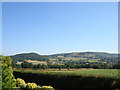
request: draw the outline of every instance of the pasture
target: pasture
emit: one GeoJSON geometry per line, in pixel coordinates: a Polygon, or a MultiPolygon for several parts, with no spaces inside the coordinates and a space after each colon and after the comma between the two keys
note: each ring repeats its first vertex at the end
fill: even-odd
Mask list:
{"type": "Polygon", "coordinates": [[[88,69],[82,68],[84,69],[68,69],[70,70],[64,69],[60,69],[62,70],[56,69],[48,69],[44,70],[38,69],[15,69],[15,71],[24,72],[32,73],[36,73],[41,74],[39,73],[43,74],[41,73],[46,74],[52,74],[50,75],[54,74],[65,75],[80,76],[90,76],[99,77],[114,78],[120,78],[119,74],[120,72],[120,70],[118,69],[88,69]]]}

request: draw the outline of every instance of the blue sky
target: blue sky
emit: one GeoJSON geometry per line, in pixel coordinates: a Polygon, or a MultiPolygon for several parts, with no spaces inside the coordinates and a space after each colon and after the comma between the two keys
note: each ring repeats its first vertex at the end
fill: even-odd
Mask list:
{"type": "Polygon", "coordinates": [[[3,10],[2,14],[3,34],[2,32],[3,38],[2,44],[3,46],[3,55],[11,55],[19,53],[31,52],[35,52],[42,55],[58,53],[73,52],[89,51],[104,52],[117,52],[118,50],[118,9],[117,2],[85,2],[78,2],[80,3],[74,2],[42,2],[37,3],[29,2],[17,2],[19,3],[11,2],[12,3],[7,2],[2,4],[2,10],[3,10]]]}

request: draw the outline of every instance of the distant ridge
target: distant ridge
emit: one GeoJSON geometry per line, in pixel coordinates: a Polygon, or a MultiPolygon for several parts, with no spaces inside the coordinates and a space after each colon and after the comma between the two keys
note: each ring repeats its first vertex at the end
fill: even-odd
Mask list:
{"type": "Polygon", "coordinates": [[[49,61],[49,58],[56,58],[54,59],[62,57],[63,59],[67,57],[71,57],[78,58],[78,57],[83,58],[87,58],[96,59],[94,58],[98,59],[102,59],[113,60],[117,58],[118,58],[118,54],[112,54],[105,52],[78,52],[64,53],[55,54],[49,55],[40,55],[36,53],[32,52],[33,53],[24,53],[13,55],[11,55],[12,60],[13,58],[13,63],[16,63],[18,61],[23,62],[25,60],[32,60],[45,61],[49,61]]]}
{"type": "Polygon", "coordinates": [[[45,55],[48,56],[57,56],[61,55],[62,57],[62,55],[67,56],[72,56],[70,55],[74,56],[78,56],[90,54],[101,56],[111,57],[115,56],[115,57],[119,54],[112,54],[105,52],[91,52],[87,51],[89,52],[77,52],[65,53],[60,53],[49,55],[45,55]]]}
{"type": "Polygon", "coordinates": [[[34,52],[30,53],[26,53],[18,54],[10,56],[13,60],[13,63],[16,63],[17,61],[21,61],[21,62],[25,60],[35,60],[44,61],[48,61],[49,60],[47,56],[43,56],[36,53],[32,53],[34,52]]]}

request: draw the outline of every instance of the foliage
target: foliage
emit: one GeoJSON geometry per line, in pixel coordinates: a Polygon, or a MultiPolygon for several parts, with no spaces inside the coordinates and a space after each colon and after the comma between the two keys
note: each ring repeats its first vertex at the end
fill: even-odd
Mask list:
{"type": "Polygon", "coordinates": [[[83,64],[85,63],[76,64],[72,62],[66,63],[65,65],[55,64],[47,64],[49,65],[39,64],[35,65],[31,63],[23,62],[25,63],[20,64],[22,65],[14,64],[13,63],[13,67],[16,68],[32,68],[41,69],[54,68],[60,69],[65,68],[70,68],[68,69],[73,68],[88,68],[101,69],[111,69],[115,67],[112,67],[112,66],[108,64],[97,63],[93,63],[83,64]]]}
{"type": "Polygon", "coordinates": [[[26,87],[29,89],[33,89],[37,87],[37,84],[33,83],[28,83],[26,87]]]}
{"type": "Polygon", "coordinates": [[[33,64],[31,63],[25,62],[21,64],[21,67],[24,68],[33,68],[33,64]]]}
{"type": "Polygon", "coordinates": [[[26,89],[27,84],[26,83],[19,86],[21,87],[19,88],[26,89]]]}
{"type": "Polygon", "coordinates": [[[114,65],[113,64],[113,68],[118,69],[120,69],[120,59],[118,59],[118,63],[114,65]]]}
{"type": "Polygon", "coordinates": [[[17,78],[16,81],[17,86],[20,86],[26,83],[25,82],[23,79],[19,78],[17,78]]]}
{"type": "Polygon", "coordinates": [[[0,55],[0,59],[2,59],[2,57],[4,56],[0,55]]]}
{"type": "Polygon", "coordinates": [[[13,88],[15,85],[13,73],[12,66],[11,68],[12,63],[12,59],[8,56],[3,56],[2,59],[2,87],[3,89],[8,88],[13,88]]]}
{"type": "Polygon", "coordinates": [[[53,90],[55,89],[51,86],[43,86],[42,85],[41,90],[53,90]]]}
{"type": "MultiPolygon", "coordinates": [[[[2,64],[2,61],[1,60],[3,56],[1,54],[0,57],[0,84],[1,86],[2,84],[2,66],[1,68],[2,64]]],[[[0,86],[0,90],[1,89],[3,88],[0,86]]]]}
{"type": "Polygon", "coordinates": [[[53,90],[55,89],[51,86],[42,86],[42,87],[38,85],[35,83],[28,83],[26,84],[24,80],[20,78],[14,79],[15,83],[16,81],[17,88],[19,88],[25,90],[39,90],[37,89],[42,90],[53,90]]]}

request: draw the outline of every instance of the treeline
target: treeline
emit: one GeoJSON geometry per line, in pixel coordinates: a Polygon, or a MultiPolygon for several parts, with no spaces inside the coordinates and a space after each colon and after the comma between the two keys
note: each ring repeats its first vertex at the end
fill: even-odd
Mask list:
{"type": "Polygon", "coordinates": [[[23,62],[25,63],[17,64],[13,64],[13,67],[16,68],[28,68],[41,69],[50,69],[48,68],[53,69],[64,69],[68,68],[66,69],[75,68],[88,68],[101,69],[120,69],[120,64],[119,63],[112,66],[107,64],[67,64],[63,65],[55,64],[51,65],[53,64],[43,65],[45,64],[39,64],[35,65],[31,63],[23,62]]]}
{"type": "Polygon", "coordinates": [[[113,65],[113,68],[118,69],[120,69],[120,59],[119,59],[117,64],[113,65]]]}

